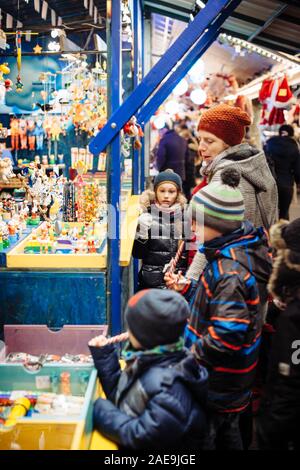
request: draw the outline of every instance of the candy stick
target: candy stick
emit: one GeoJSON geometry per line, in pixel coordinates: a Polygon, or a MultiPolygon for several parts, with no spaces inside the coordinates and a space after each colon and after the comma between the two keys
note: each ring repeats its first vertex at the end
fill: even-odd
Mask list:
{"type": "Polygon", "coordinates": [[[172,274],[175,270],[178,262],[182,254],[185,242],[182,239],[181,241],[178,248],[178,249],[174,258],[172,258],[170,262],[166,265],[165,266],[163,271],[164,273],[167,272],[172,274]]]}
{"type": "Polygon", "coordinates": [[[128,332],[126,332],[112,337],[108,339],[106,344],[113,344],[121,342],[128,340],[129,337],[128,332]]]}

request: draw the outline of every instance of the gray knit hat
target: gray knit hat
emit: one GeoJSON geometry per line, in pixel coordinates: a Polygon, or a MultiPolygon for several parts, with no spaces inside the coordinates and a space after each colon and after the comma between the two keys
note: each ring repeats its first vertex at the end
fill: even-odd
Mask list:
{"type": "Polygon", "coordinates": [[[180,176],[171,169],[165,169],[167,170],[161,172],[157,174],[154,180],[154,188],[155,192],[156,190],[160,184],[165,183],[173,183],[177,187],[179,191],[182,191],[182,180],[180,176]]]}
{"type": "Polygon", "coordinates": [[[224,234],[238,229],[241,225],[244,218],[245,209],[243,196],[238,187],[240,180],[240,174],[235,168],[227,168],[221,172],[221,181],[210,183],[197,192],[191,200],[189,209],[191,216],[194,220],[203,221],[204,225],[212,228],[224,234]]]}
{"type": "Polygon", "coordinates": [[[129,300],[125,313],[125,319],[129,329],[134,336],[143,347],[147,349],[151,349],[156,346],[176,343],[183,334],[190,312],[188,304],[182,295],[170,290],[154,289],[148,289],[140,291],[129,300]]]}

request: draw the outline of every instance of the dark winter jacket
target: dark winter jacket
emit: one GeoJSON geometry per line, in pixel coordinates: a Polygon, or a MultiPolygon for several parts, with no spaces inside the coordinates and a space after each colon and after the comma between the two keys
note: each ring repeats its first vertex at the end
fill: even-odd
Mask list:
{"type": "MultiPolygon", "coordinates": [[[[144,240],[139,237],[139,226],[138,228],[132,254],[134,258],[142,259],[142,266],[139,275],[139,288],[165,288],[163,268],[175,256],[182,238],[188,240],[189,227],[188,227],[186,214],[184,206],[185,199],[180,196],[180,206],[173,212],[165,212],[153,203],[155,198],[154,192],[148,190],[143,193],[144,201],[148,194],[148,205],[146,202],[144,208],[152,217],[152,221],[151,226],[148,232],[148,239],[144,240]]],[[[185,247],[183,253],[178,263],[177,267],[184,273],[187,267],[187,251],[185,247]]]]}
{"type": "Polygon", "coordinates": [[[272,161],[278,186],[287,187],[293,187],[295,180],[298,185],[300,182],[300,155],[299,148],[295,140],[288,136],[275,136],[268,140],[265,146],[265,151],[267,156],[272,161]]]}
{"type": "Polygon", "coordinates": [[[234,232],[226,236],[219,237],[203,245],[203,251],[207,259],[207,265],[199,281],[193,281],[185,296],[190,303],[192,313],[186,333],[187,346],[195,345],[196,353],[201,363],[208,367],[209,374],[209,406],[221,412],[238,412],[244,409],[249,402],[258,357],[259,347],[261,339],[262,316],[259,312],[259,305],[260,301],[258,283],[266,284],[271,272],[271,260],[265,232],[261,229],[256,230],[249,222],[245,222],[243,229],[234,232]]]}
{"type": "Polygon", "coordinates": [[[108,400],[98,399],[94,407],[94,425],[103,434],[123,447],[133,449],[143,449],[147,448],[158,449],[170,447],[183,448],[198,448],[203,436],[205,425],[205,416],[203,410],[206,398],[207,371],[202,367],[198,365],[194,357],[187,350],[159,355],[152,354],[142,356],[127,364],[126,369],[121,372],[117,354],[112,344],[101,348],[90,348],[101,383],[108,400]]]}
{"type": "Polygon", "coordinates": [[[180,136],[173,130],[168,130],[164,135],[159,144],[156,161],[156,166],[159,171],[163,171],[167,169],[172,169],[175,173],[179,174],[184,182],[186,178],[186,160],[188,157],[188,145],[186,140],[180,136]]]}
{"type": "MultiPolygon", "coordinates": [[[[300,401],[300,253],[293,252],[286,248],[278,249],[271,278],[269,284],[269,289],[272,295],[286,304],[286,309],[279,314],[276,326],[276,331],[272,347],[270,375],[268,381],[271,388],[279,383],[298,389],[298,395],[300,401]]],[[[275,249],[279,246],[284,246],[280,239],[280,232],[278,228],[285,223],[278,223],[271,232],[271,239],[275,249]]]]}

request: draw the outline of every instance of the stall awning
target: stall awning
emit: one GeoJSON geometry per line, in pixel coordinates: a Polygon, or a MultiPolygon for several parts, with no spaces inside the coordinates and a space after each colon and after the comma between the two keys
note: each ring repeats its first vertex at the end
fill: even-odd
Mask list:
{"type": "MultiPolygon", "coordinates": [[[[236,36],[267,48],[288,53],[292,55],[296,55],[300,53],[300,0],[248,0],[243,0],[238,7],[225,22],[222,28],[222,32],[236,36]]],[[[188,22],[195,4],[195,0],[144,0],[144,4],[145,12],[150,12],[157,13],[184,21],[188,22]]],[[[207,4],[206,0],[202,2],[207,4]]]]}

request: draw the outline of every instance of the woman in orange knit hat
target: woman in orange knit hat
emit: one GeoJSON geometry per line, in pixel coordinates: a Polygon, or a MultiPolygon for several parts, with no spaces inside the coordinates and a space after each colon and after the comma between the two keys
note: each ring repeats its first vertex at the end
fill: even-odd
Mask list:
{"type": "MultiPolygon", "coordinates": [[[[246,127],[251,124],[250,116],[239,108],[223,104],[219,104],[204,112],[201,117],[198,124],[199,140],[199,151],[203,160],[201,172],[208,185],[212,182],[220,181],[220,175],[223,170],[229,167],[237,169],[241,175],[239,187],[245,200],[245,219],[249,220],[255,227],[264,226],[267,230],[278,219],[278,199],[276,183],[272,175],[263,152],[243,141],[246,127]]],[[[202,254],[197,252],[186,276],[198,280],[206,264],[206,260],[202,254]]]]}

